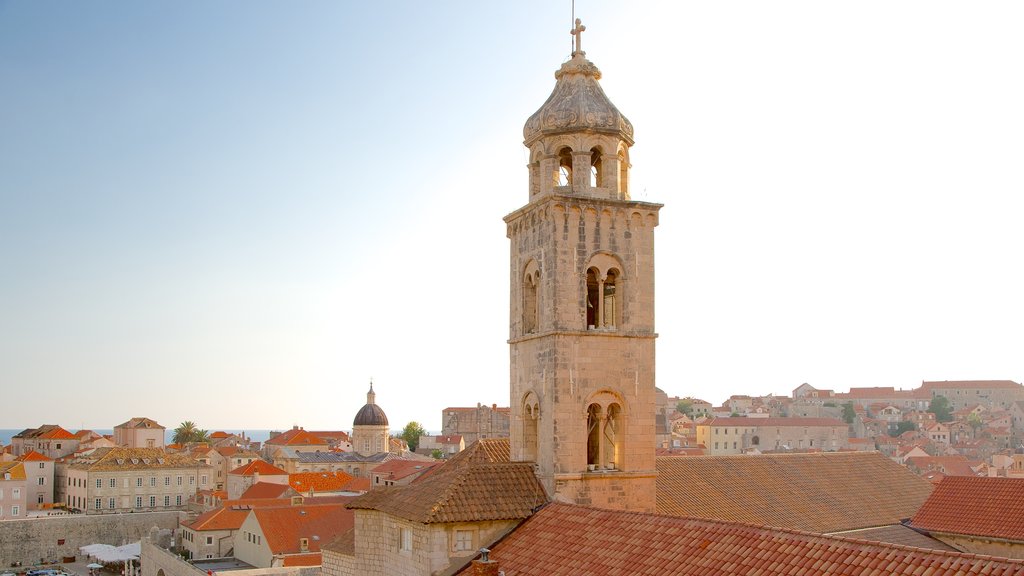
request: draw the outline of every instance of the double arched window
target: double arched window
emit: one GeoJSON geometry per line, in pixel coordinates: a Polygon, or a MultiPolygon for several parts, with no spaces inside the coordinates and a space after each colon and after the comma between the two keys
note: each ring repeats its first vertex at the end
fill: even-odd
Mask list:
{"type": "Polygon", "coordinates": [[[617,397],[609,392],[602,392],[593,397],[587,407],[587,467],[589,471],[622,469],[624,430],[624,423],[622,403],[617,397]]]}
{"type": "Polygon", "coordinates": [[[597,254],[592,259],[586,271],[586,326],[587,330],[600,329],[615,329],[621,324],[622,281],[621,266],[617,259],[607,254],[597,254]]]}

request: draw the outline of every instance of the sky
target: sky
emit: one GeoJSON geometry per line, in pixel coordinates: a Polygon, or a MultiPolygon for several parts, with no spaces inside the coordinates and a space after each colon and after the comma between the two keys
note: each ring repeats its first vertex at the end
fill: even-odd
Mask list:
{"type": "MultiPolygon", "coordinates": [[[[508,405],[508,242],[502,217],[527,202],[527,158],[521,127],[554,88],[554,72],[572,50],[570,2],[205,2],[0,0],[0,429],[58,423],[67,428],[107,428],[141,415],[171,428],[188,419],[207,429],[349,429],[371,383],[395,431],[413,419],[438,431],[445,406],[508,405]]],[[[582,48],[603,73],[602,88],[635,127],[631,179],[633,199],[665,204],[656,234],[657,383],[663,391],[720,403],[731,394],[786,395],[802,383],[843,391],[856,386],[917,387],[922,380],[1024,379],[1024,105],[1024,3],[929,0],[666,2],[577,1],[574,14],[586,25],[582,48]]]]}

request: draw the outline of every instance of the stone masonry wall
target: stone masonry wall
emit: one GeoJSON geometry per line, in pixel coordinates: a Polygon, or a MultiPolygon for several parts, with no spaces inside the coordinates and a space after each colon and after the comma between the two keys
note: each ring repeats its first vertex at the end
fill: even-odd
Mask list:
{"type": "Polygon", "coordinates": [[[180,519],[184,518],[184,512],[160,512],[105,515],[70,515],[0,521],[0,567],[8,567],[14,562],[21,562],[25,567],[43,562],[60,562],[64,557],[79,556],[79,547],[99,543],[117,545],[134,542],[147,535],[152,527],[169,530],[177,529],[180,519]]]}

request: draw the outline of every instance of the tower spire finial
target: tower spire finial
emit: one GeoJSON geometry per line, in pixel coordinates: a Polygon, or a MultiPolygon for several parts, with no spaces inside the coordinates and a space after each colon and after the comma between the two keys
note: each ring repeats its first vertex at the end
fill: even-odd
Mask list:
{"type": "Polygon", "coordinates": [[[571,53],[574,58],[576,55],[585,56],[585,52],[581,51],[581,40],[582,32],[586,31],[586,26],[581,24],[581,19],[576,18],[574,28],[570,32],[571,35],[575,36],[575,50],[571,53]]]}

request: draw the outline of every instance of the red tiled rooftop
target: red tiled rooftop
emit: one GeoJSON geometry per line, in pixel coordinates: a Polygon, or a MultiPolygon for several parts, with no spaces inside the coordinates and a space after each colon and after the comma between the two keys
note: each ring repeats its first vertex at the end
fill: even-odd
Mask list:
{"type": "Polygon", "coordinates": [[[1024,542],[1024,478],[946,476],[937,486],[930,497],[912,518],[911,523],[914,527],[929,531],[979,536],[1024,542]]]}
{"type": "Polygon", "coordinates": [[[308,542],[308,552],[320,552],[320,546],[329,542],[342,533],[353,529],[354,513],[340,504],[325,504],[321,505],[305,505],[269,508],[258,508],[253,511],[265,538],[268,546],[273,554],[300,554],[300,538],[306,538],[308,542]]]}
{"type": "Polygon", "coordinates": [[[288,476],[287,472],[270,464],[262,460],[255,460],[252,462],[241,466],[229,472],[229,474],[248,476],[253,475],[257,473],[261,475],[279,475],[288,476]]]}
{"type": "Polygon", "coordinates": [[[265,482],[257,482],[251,486],[242,493],[241,497],[245,499],[256,498],[280,498],[292,488],[287,484],[280,484],[265,482]]]}
{"type": "MultiPolygon", "coordinates": [[[[696,576],[716,575],[797,576],[880,576],[884,575],[945,576],[1024,576],[1024,561],[945,552],[742,524],[606,510],[552,503],[529,518],[510,534],[492,546],[490,557],[507,576],[651,575],[696,576]]],[[[468,566],[458,574],[471,575],[474,569],[468,566]]]]}
{"type": "Polygon", "coordinates": [[[656,501],[658,513],[684,517],[700,517],[826,533],[892,524],[911,516],[927,498],[933,488],[930,484],[880,453],[871,451],[834,453],[672,457],[657,457],[656,501]]]}
{"type": "Polygon", "coordinates": [[[346,485],[353,479],[353,476],[343,471],[338,471],[334,472],[311,472],[293,473],[289,475],[289,485],[298,492],[303,493],[308,492],[311,490],[315,492],[334,492],[343,490],[346,485]]]}
{"type": "Polygon", "coordinates": [[[29,451],[18,458],[19,461],[54,461],[50,458],[33,450],[29,451]]]}
{"type": "Polygon", "coordinates": [[[327,446],[327,441],[308,432],[303,429],[299,428],[289,430],[267,440],[265,444],[276,446],[311,446],[320,445],[327,446]]]}

